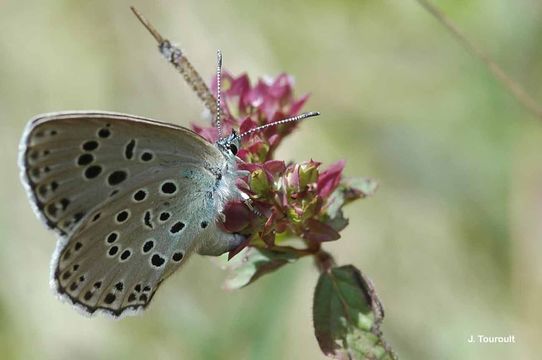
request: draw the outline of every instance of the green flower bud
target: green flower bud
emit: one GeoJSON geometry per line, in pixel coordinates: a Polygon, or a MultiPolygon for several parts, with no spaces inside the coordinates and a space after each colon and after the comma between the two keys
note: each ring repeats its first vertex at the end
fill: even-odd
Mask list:
{"type": "Polygon", "coordinates": [[[257,169],[251,173],[249,181],[249,185],[251,190],[258,195],[262,195],[267,193],[271,187],[269,181],[265,172],[261,169],[257,169]]]}
{"type": "Polygon", "coordinates": [[[309,184],[316,183],[318,179],[319,175],[318,167],[318,163],[312,162],[305,162],[300,165],[299,170],[299,186],[301,191],[305,189],[309,184]]]}

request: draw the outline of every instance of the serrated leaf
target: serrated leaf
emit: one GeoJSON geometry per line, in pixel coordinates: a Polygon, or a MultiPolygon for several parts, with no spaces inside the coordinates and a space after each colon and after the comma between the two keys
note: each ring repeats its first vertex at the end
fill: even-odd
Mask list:
{"type": "Polygon", "coordinates": [[[378,188],[378,184],[375,180],[368,178],[363,178],[359,179],[349,179],[342,183],[340,185],[331,195],[327,203],[327,213],[332,219],[340,211],[343,206],[356,199],[363,198],[374,195],[374,194],[378,188]]]}
{"type": "Polygon", "coordinates": [[[385,360],[396,359],[394,354],[385,343],[381,336],[380,325],[383,318],[382,308],[370,281],[364,278],[358,269],[351,265],[333,267],[321,274],[315,290],[313,308],[313,314],[315,334],[321,349],[326,355],[337,359],[354,359],[358,360],[373,359],[385,360]]]}
{"type": "Polygon", "coordinates": [[[344,229],[349,223],[343,212],[343,207],[354,200],[367,197],[373,195],[378,187],[378,183],[372,179],[366,178],[360,179],[349,179],[339,185],[329,197],[325,205],[326,223],[338,232],[344,229]]]}
{"type": "Polygon", "coordinates": [[[224,284],[224,288],[231,290],[241,288],[248,285],[256,280],[263,275],[267,274],[274,271],[287,263],[294,262],[298,258],[295,254],[261,249],[253,247],[249,247],[241,252],[226,265],[230,273],[224,284]]]}

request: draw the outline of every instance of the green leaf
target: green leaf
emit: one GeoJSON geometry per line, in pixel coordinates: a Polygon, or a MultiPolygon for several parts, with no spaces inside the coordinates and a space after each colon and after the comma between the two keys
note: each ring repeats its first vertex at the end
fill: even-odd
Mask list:
{"type": "Polygon", "coordinates": [[[224,284],[225,289],[238,289],[248,285],[256,280],[263,275],[272,272],[286,264],[297,260],[298,256],[292,253],[272,251],[253,247],[248,247],[240,253],[228,263],[226,267],[231,271],[224,284]]]}
{"type": "Polygon", "coordinates": [[[397,359],[395,355],[382,338],[380,328],[383,317],[383,310],[370,280],[364,278],[358,269],[351,265],[332,267],[321,274],[315,290],[313,308],[313,314],[315,334],[321,349],[326,355],[337,359],[377,359],[384,360],[397,359]]]}

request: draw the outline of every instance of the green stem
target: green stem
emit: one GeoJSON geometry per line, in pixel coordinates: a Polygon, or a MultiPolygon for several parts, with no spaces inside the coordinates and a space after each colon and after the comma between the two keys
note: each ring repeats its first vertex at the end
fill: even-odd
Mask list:
{"type": "Polygon", "coordinates": [[[542,108],[523,88],[520,84],[513,79],[488,55],[466,37],[464,33],[439,9],[428,0],[415,0],[431,14],[469,51],[477,58],[483,62],[494,76],[516,99],[521,105],[535,116],[542,120],[542,108]]]}
{"type": "Polygon", "coordinates": [[[314,253],[313,252],[315,264],[318,269],[320,273],[324,273],[328,272],[332,269],[331,268],[335,266],[335,261],[332,255],[324,250],[320,249],[318,252],[314,253]]]}

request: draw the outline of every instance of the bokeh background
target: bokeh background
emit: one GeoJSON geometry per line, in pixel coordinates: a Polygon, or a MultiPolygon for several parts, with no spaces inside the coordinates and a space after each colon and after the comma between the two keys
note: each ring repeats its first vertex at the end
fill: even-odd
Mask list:
{"type": "MultiPolygon", "coordinates": [[[[346,158],[348,177],[372,176],[381,186],[375,197],[351,205],[346,211],[352,221],[340,240],[327,246],[341,264],[354,264],[373,279],[386,310],[383,332],[402,359],[538,359],[542,349],[542,120],[531,117],[469,53],[414,1],[308,1],[294,0],[268,1],[89,1],[0,0],[0,358],[4,359],[322,359],[312,331],[311,300],[317,274],[309,258],[295,263],[235,293],[220,289],[225,273],[208,258],[194,257],[184,269],[165,283],[144,316],[115,321],[100,317],[88,319],[56,300],[49,288],[49,258],[55,246],[54,234],[46,231],[32,213],[18,177],[17,144],[26,121],[37,113],[71,109],[99,109],[137,114],[185,125],[200,118],[202,106],[177,74],[157,53],[154,42],[128,10],[134,4],[168,37],[179,42],[206,80],[213,76],[216,48],[223,49],[225,67],[234,73],[246,71],[253,77],[288,72],[296,77],[297,94],[313,93],[306,109],[322,111],[323,117],[305,122],[285,143],[278,158],[302,161],[312,158],[327,163],[346,158]],[[494,336],[515,335],[516,344],[468,344],[467,337],[480,334],[494,336]]],[[[542,4],[539,0],[443,0],[435,2],[535,97],[542,102],[542,4]]]]}

